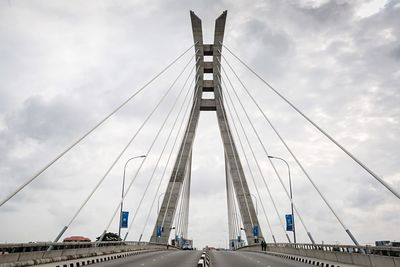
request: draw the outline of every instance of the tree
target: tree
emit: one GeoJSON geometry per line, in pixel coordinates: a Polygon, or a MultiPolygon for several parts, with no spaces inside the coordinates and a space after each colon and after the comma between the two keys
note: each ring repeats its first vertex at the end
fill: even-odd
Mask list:
{"type": "MultiPolygon", "coordinates": [[[[122,241],[122,240],[119,236],[119,235],[115,233],[107,232],[104,236],[102,240],[100,241],[122,241]]],[[[96,238],[97,242],[102,237],[100,236],[96,238]]]]}

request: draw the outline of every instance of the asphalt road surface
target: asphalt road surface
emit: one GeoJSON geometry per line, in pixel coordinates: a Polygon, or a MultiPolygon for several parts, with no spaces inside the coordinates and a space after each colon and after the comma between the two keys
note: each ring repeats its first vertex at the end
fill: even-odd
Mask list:
{"type": "Polygon", "coordinates": [[[202,251],[182,251],[171,250],[165,251],[152,252],[136,255],[95,264],[90,266],[99,267],[143,267],[187,267],[192,266],[196,267],[202,251]]]}
{"type": "Polygon", "coordinates": [[[292,260],[285,259],[275,256],[268,255],[260,253],[247,251],[238,251],[234,252],[230,251],[211,251],[210,256],[214,267],[249,267],[247,266],[256,267],[310,267],[311,265],[294,261],[292,260]]]}
{"type": "MultiPolygon", "coordinates": [[[[100,263],[93,264],[94,267],[176,267],[196,267],[202,251],[182,251],[170,250],[168,251],[163,251],[151,252],[122,258],[100,263]]],[[[211,251],[210,255],[213,267],[293,267],[310,267],[310,265],[278,257],[255,252],[245,251],[211,251]]]]}

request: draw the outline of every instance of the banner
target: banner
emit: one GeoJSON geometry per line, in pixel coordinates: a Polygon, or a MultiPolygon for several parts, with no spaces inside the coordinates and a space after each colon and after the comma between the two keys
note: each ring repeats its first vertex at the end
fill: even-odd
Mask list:
{"type": "Polygon", "coordinates": [[[121,228],[128,228],[128,220],[129,212],[125,211],[122,211],[122,213],[121,218],[122,216],[121,223],[121,228]]]}
{"type": "Polygon", "coordinates": [[[258,231],[259,233],[258,229],[258,225],[253,225],[253,230],[252,228],[253,232],[253,236],[258,237],[258,231]]]}
{"type": "Polygon", "coordinates": [[[293,231],[293,221],[292,214],[287,214],[285,215],[286,219],[286,231],[293,231]]]}
{"type": "Polygon", "coordinates": [[[157,237],[161,237],[162,229],[163,228],[159,225],[157,225],[157,237]]]}

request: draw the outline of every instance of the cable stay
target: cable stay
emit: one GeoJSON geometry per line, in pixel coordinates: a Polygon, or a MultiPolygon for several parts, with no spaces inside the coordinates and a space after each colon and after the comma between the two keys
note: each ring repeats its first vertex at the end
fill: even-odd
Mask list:
{"type": "MultiPolygon", "coordinates": [[[[250,211],[249,204],[248,205],[247,195],[244,188],[243,183],[242,177],[239,171],[239,169],[237,159],[235,154],[234,153],[234,158],[237,172],[238,172],[240,182],[244,198],[245,198],[245,202],[248,213],[250,218],[251,224],[252,225],[254,225],[250,211]]],[[[233,151],[233,144],[232,146],[233,139],[230,132],[228,132],[228,136],[230,141],[231,148],[233,151]]],[[[226,116],[225,111],[223,111],[224,121],[226,125],[227,128],[229,129],[226,116]]],[[[218,100],[219,101],[221,105],[223,105],[221,100],[219,97],[218,100]]],[[[228,157],[228,156],[225,151],[225,156],[228,157]]]]}
{"type": "MultiPolygon", "coordinates": [[[[165,99],[172,89],[179,78],[183,73],[194,57],[191,57],[187,64],[186,64],[184,68],[172,84],[164,94],[155,107],[146,118],[139,128],[132,137],[115,159],[105,173],[98,182],[73,216],[68,223],[61,231],[57,237],[55,238],[54,242],[57,242],[73,222],[90,199],[97,190],[108,175],[134,140],[141,131],[146,124],[165,99]]],[[[147,158],[143,158],[142,165],[145,160],[147,158]]],[[[48,249],[51,250],[51,247],[48,249]]]]}
{"type": "Polygon", "coordinates": [[[175,227],[175,236],[182,236],[181,230],[181,226],[183,219],[183,207],[185,191],[186,189],[187,179],[184,179],[183,182],[182,189],[180,193],[179,202],[179,207],[178,212],[176,212],[174,221],[175,227]]]}
{"type": "MultiPolygon", "coordinates": [[[[239,172],[238,161],[235,154],[234,155],[234,159],[235,163],[241,186],[244,198],[245,198],[245,202],[246,206],[249,216],[251,224],[252,225],[254,225],[250,211],[249,204],[248,205],[247,195],[244,188],[243,183],[243,178],[239,172]]],[[[228,137],[230,141],[230,143],[229,141],[232,151],[233,149],[233,139],[230,132],[228,132],[228,137]]],[[[229,128],[226,116],[224,109],[222,113],[223,114],[225,125],[228,130],[229,128]]],[[[218,98],[218,100],[222,106],[223,104],[220,98],[218,98]]],[[[228,157],[228,154],[227,156],[225,151],[225,156],[228,157]]],[[[222,87],[221,90],[222,92],[222,87]]]]}
{"type": "MultiPolygon", "coordinates": [[[[192,69],[186,81],[184,86],[181,89],[179,93],[171,107],[167,115],[157,133],[153,141],[148,149],[145,155],[149,155],[154,147],[154,146],[166,124],[166,123],[171,115],[177,104],[179,99],[183,92],[185,88],[185,86],[188,80],[191,75],[192,69]]],[[[119,202],[113,214],[102,235],[99,240],[99,242],[102,240],[105,234],[111,225],[112,222],[117,213],[122,202],[123,202],[130,190],[140,171],[147,159],[147,156],[141,163],[134,176],[130,182],[126,191],[126,192],[119,202]]],[[[171,88],[175,85],[178,80],[182,75],[189,65],[194,57],[194,55],[190,60],[185,66],[183,70],[179,74],[173,83],[172,82],[171,88]]],[[[189,89],[186,95],[187,96],[190,91],[189,89]]],[[[182,106],[182,108],[184,104],[183,102],[182,106]]]]}
{"type": "Polygon", "coordinates": [[[235,195],[234,191],[232,178],[227,168],[225,168],[226,178],[227,195],[228,209],[228,223],[231,239],[235,239],[239,238],[240,232],[240,227],[237,222],[238,222],[237,218],[238,216],[236,208],[235,199],[235,195]]]}
{"type": "MultiPolygon", "coordinates": [[[[224,102],[226,102],[226,106],[228,110],[228,114],[230,115],[231,120],[233,123],[234,129],[241,148],[242,154],[243,154],[251,177],[259,200],[266,220],[274,242],[276,245],[276,240],[272,229],[270,221],[268,218],[258,187],[255,180],[253,172],[251,168],[247,154],[245,150],[241,139],[231,110],[229,105],[227,101],[224,102]]],[[[236,116],[238,116],[236,112],[235,110],[236,116]]],[[[243,127],[242,130],[244,130],[243,127]]]]}
{"type": "MultiPolygon", "coordinates": [[[[158,196],[161,186],[162,183],[165,177],[166,171],[168,169],[168,165],[169,163],[176,146],[178,139],[179,141],[179,136],[181,136],[183,127],[185,120],[186,115],[184,116],[183,116],[181,121],[170,152],[162,174],[154,197],[152,201],[151,206],[146,217],[146,218],[139,240],[140,242],[143,235],[148,222],[152,211],[156,200],[158,196]]],[[[131,223],[126,234],[124,238],[124,242],[125,241],[127,237],[132,226],[132,223],[131,223]]],[[[187,114],[191,105],[188,105],[187,109],[184,114],[187,114]]]]}
{"type": "Polygon", "coordinates": [[[21,185],[13,192],[5,198],[0,202],[0,207],[2,206],[11,199],[22,190],[37,178],[51,166],[72,149],[82,141],[99,127],[106,121],[125,106],[127,104],[136,96],[150,85],[154,81],[164,73],[190,50],[193,48],[196,43],[192,45],[177,57],[163,69],[155,76],[123,102],[110,113],[107,115],[94,126],[74,142],[42,168],[31,177],[27,181],[21,185]]]}
{"type": "MultiPolygon", "coordinates": [[[[343,221],[335,211],[331,205],[310,176],[288,145],[279,132],[272,123],[265,113],[261,108],[259,104],[256,100],[250,93],[248,89],[240,79],[226,58],[224,58],[225,61],[234,74],[239,80],[242,86],[246,92],[258,109],[262,114],[264,118],[277,136],[296,162],[304,174],[310,182],[319,195],[338,221],[355,245],[358,246],[360,245],[349,229],[344,225],[343,221]]],[[[226,76],[226,72],[224,71],[224,72],[226,76]]]]}
{"type": "MultiPolygon", "coordinates": [[[[293,205],[296,212],[302,224],[306,231],[309,238],[313,245],[315,242],[311,234],[308,230],[304,222],[297,209],[297,207],[294,203],[290,196],[286,187],[282,180],[282,179],[274,164],[270,158],[269,159],[269,154],[265,146],[260,137],[258,132],[254,126],[248,114],[234,88],[228,76],[226,75],[225,75],[228,81],[231,85],[233,89],[233,91],[241,106],[246,116],[246,117],[250,124],[256,136],[264,151],[264,152],[268,159],[273,169],[287,196],[289,200],[293,205]]],[[[222,66],[222,70],[224,71],[224,69],[222,66]]],[[[226,74],[226,72],[223,73],[226,74]]]]}
{"type": "Polygon", "coordinates": [[[237,237],[236,226],[234,208],[234,203],[233,199],[234,197],[232,193],[232,186],[231,184],[232,182],[228,171],[226,171],[226,184],[227,194],[228,214],[228,223],[229,229],[230,239],[234,239],[237,237]]]}
{"type": "Polygon", "coordinates": [[[233,221],[229,224],[231,224],[231,228],[232,234],[231,239],[237,239],[239,242],[239,237],[241,237],[241,229],[239,215],[240,215],[237,206],[235,192],[233,186],[233,182],[231,176],[227,170],[226,172],[227,177],[226,180],[227,187],[228,205],[228,215],[230,214],[231,219],[229,219],[233,221]]]}
{"type": "MultiPolygon", "coordinates": [[[[186,184],[184,184],[183,189],[183,203],[181,220],[180,225],[178,222],[178,233],[179,231],[181,237],[186,238],[188,237],[188,223],[189,207],[190,187],[190,181],[191,183],[190,176],[190,172],[191,166],[187,166],[188,170],[186,174],[185,181],[186,179],[186,184]]],[[[188,161],[188,165],[190,165],[192,161],[188,161]]]]}
{"type": "MultiPolygon", "coordinates": [[[[230,175],[231,191],[233,205],[234,223],[236,234],[237,232],[237,237],[241,236],[241,230],[243,229],[242,224],[241,214],[240,212],[239,205],[237,201],[236,193],[234,189],[234,186],[233,181],[231,176],[230,175]]],[[[246,236],[245,234],[245,238],[247,238],[246,236]]]]}
{"type": "MultiPolygon", "coordinates": [[[[256,156],[253,148],[246,132],[237,110],[233,102],[231,95],[227,89],[226,85],[224,81],[221,81],[221,84],[224,84],[226,90],[225,91],[228,97],[235,112],[237,118],[245,137],[247,143],[250,149],[253,158],[256,163],[257,168],[260,175],[267,190],[270,199],[272,204],[273,204],[274,209],[279,221],[281,228],[286,236],[287,239],[290,244],[291,242],[290,238],[285,229],[285,227],[279,212],[277,208],[277,206],[272,194],[269,186],[264,175],[259,162],[256,156]]],[[[232,84],[229,79],[229,83],[233,89],[233,84],[232,84]]],[[[244,108],[242,105],[242,109],[244,110],[244,108]]]]}
{"type": "Polygon", "coordinates": [[[189,172],[187,172],[186,176],[183,182],[183,188],[181,192],[180,203],[180,207],[175,220],[175,227],[176,237],[187,237],[186,228],[187,223],[186,218],[187,213],[188,195],[188,190],[190,190],[190,185],[189,172]]]}
{"type": "Polygon", "coordinates": [[[228,214],[227,212],[228,218],[228,224],[229,240],[235,239],[235,235],[232,222],[233,222],[232,211],[232,199],[230,189],[230,184],[228,174],[229,173],[225,170],[226,179],[225,180],[226,184],[227,196],[227,204],[228,214]]]}
{"type": "Polygon", "coordinates": [[[400,200],[400,193],[393,186],[389,184],[383,179],[369,168],[349,151],[344,147],[310,118],[306,115],[291,102],[278,91],[273,87],[259,75],[247,64],[242,60],[234,53],[227,47],[222,43],[220,44],[226,48],[229,53],[233,56],[243,65],[258,78],[269,88],[283,100],[299,114],[318,130],[320,132],[332,142],[352,159],[380,183],[394,195],[400,200]]]}
{"type": "MultiPolygon", "coordinates": [[[[166,210],[168,210],[173,191],[176,183],[177,173],[177,171],[174,176],[172,187],[169,195],[167,203],[166,210]]],[[[179,156],[178,164],[177,168],[181,167],[180,166],[183,154],[182,152],[180,155],[180,157],[178,152],[177,158],[179,156]]],[[[184,143],[183,141],[184,147],[183,147],[184,149],[186,145],[186,141],[188,136],[188,132],[185,132],[184,139],[184,143]]],[[[188,122],[188,126],[190,124],[193,118],[193,116],[194,112],[191,112],[190,117],[188,122]]],[[[166,213],[165,213],[162,221],[161,228],[164,227],[165,220],[166,216],[166,213]]],[[[193,147],[190,147],[189,154],[191,153],[193,147]]],[[[198,101],[197,100],[197,97],[195,97],[194,102],[198,101]]],[[[197,86],[195,91],[196,91],[200,88],[198,87],[197,86]]],[[[177,160],[176,158],[175,163],[177,160]]],[[[196,93],[195,94],[196,96],[196,93]]]]}
{"type": "MultiPolygon", "coordinates": [[[[171,128],[166,141],[158,158],[149,180],[146,186],[144,193],[143,193],[138,206],[136,210],[135,208],[135,212],[134,215],[131,220],[130,225],[132,225],[141,207],[143,201],[150,186],[151,182],[152,182],[159,165],[161,161],[162,156],[166,148],[171,136],[175,126],[181,114],[189,95],[190,89],[192,87],[193,81],[192,82],[189,86],[189,89],[186,94],[183,101],[181,106],[171,128]]],[[[184,83],[182,90],[186,85],[193,72],[194,68],[195,67],[193,67],[187,78],[184,83]]],[[[190,97],[188,102],[190,106],[190,97]]]]}

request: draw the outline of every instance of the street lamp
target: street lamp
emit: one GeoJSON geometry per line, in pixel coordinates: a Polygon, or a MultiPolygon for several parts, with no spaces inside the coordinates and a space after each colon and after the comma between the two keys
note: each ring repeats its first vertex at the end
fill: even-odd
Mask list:
{"type": "Polygon", "coordinates": [[[127,165],[131,160],[139,158],[145,158],[146,156],[147,155],[143,155],[139,156],[133,157],[127,160],[124,166],[123,176],[122,185],[121,201],[120,210],[120,216],[119,225],[118,230],[119,228],[118,235],[120,239],[121,237],[121,230],[122,218],[123,204],[125,181],[126,173],[126,169],[127,165]]]}
{"type": "Polygon", "coordinates": [[[296,244],[296,240],[295,225],[294,215],[293,198],[292,189],[291,176],[290,167],[287,161],[279,157],[272,156],[268,156],[268,158],[273,159],[277,159],[283,161],[286,165],[288,170],[289,184],[290,193],[291,203],[292,220],[293,230],[294,244],[296,244]]]}

